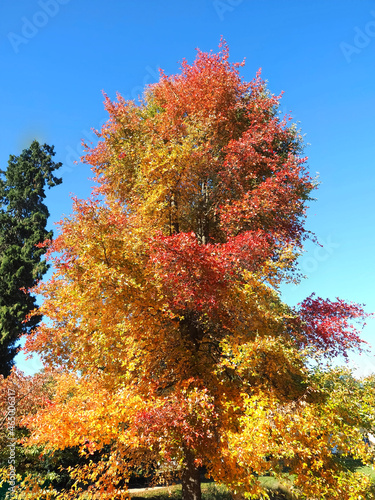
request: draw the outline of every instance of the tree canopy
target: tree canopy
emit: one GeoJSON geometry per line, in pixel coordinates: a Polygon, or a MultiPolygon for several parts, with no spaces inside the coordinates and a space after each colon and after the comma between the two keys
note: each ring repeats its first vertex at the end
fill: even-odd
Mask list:
{"type": "MultiPolygon", "coordinates": [[[[91,164],[98,184],[89,200],[75,200],[73,215],[61,221],[61,233],[47,248],[55,267],[53,278],[36,289],[45,298],[40,312],[49,318],[27,339],[27,350],[39,353],[47,365],[65,369],[57,378],[56,393],[52,403],[29,419],[30,444],[43,444],[48,451],[78,446],[85,455],[107,450],[100,461],[70,470],[77,482],[74,490],[56,493],[61,498],[126,498],[126,480],[138,467],[163,476],[180,474],[184,499],[200,499],[200,470],[203,466],[209,476],[227,485],[236,495],[266,494],[258,476],[265,474],[293,477],[299,491],[313,498],[359,499],[368,487],[368,478],[345,471],[331,451],[338,446],[341,452],[370,460],[360,429],[370,429],[374,421],[373,392],[369,391],[362,403],[357,395],[352,402],[330,388],[341,376],[330,371],[312,369],[311,360],[320,361],[363,347],[355,322],[367,317],[362,306],[310,296],[295,309],[282,302],[280,284],[298,279],[297,258],[309,233],[304,228],[306,206],[316,182],[308,173],[298,129],[278,112],[280,96],[271,95],[259,73],[247,84],[238,73],[242,64],[230,64],[227,46],[223,42],[217,54],[199,52],[192,66],[183,60],[180,74],[169,76],[162,72],[158,83],[147,86],[142,103],[104,98],[109,120],[98,133],[98,145],[88,148],[84,161],[91,164]]],[[[31,499],[35,485],[31,476],[21,494],[31,499]]]]}
{"type": "Polygon", "coordinates": [[[40,319],[37,314],[25,321],[26,315],[36,308],[35,298],[27,290],[36,285],[49,268],[42,258],[47,249],[36,246],[52,236],[52,231],[47,231],[46,226],[49,215],[47,207],[44,203],[46,186],[52,187],[62,182],[52,173],[63,164],[53,162],[52,158],[55,154],[53,147],[33,141],[29,148],[22,151],[20,156],[10,155],[6,172],[0,171],[0,361],[0,374],[9,375],[17,349],[16,344],[21,335],[35,328],[40,319]]]}

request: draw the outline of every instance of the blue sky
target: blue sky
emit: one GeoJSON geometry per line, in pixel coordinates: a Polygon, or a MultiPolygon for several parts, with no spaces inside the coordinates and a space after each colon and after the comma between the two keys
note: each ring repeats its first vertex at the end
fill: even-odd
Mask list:
{"type": "MultiPolygon", "coordinates": [[[[289,286],[284,289],[284,300],[293,305],[312,293],[333,299],[338,297],[365,304],[368,311],[375,311],[374,221],[375,161],[375,0],[192,0],[181,2],[174,0],[140,0],[136,2],[112,0],[18,0],[0,3],[0,50],[2,77],[0,81],[0,168],[5,169],[9,154],[18,154],[35,139],[55,145],[57,161],[63,161],[63,184],[50,190],[47,202],[51,214],[50,225],[71,212],[71,193],[83,198],[89,196],[92,184],[88,166],[73,164],[81,155],[80,139],[95,140],[90,128],[98,128],[106,119],[103,103],[102,89],[113,99],[117,92],[128,98],[137,98],[144,86],[157,80],[159,67],[170,73],[176,73],[183,58],[194,61],[196,48],[216,51],[221,35],[228,41],[232,62],[246,60],[242,73],[246,80],[252,79],[259,67],[273,93],[285,92],[281,104],[282,112],[290,112],[304,133],[310,170],[314,175],[319,171],[320,185],[308,214],[307,227],[315,233],[324,247],[308,246],[300,262],[307,279],[297,287],[289,286]]],[[[353,360],[360,368],[360,374],[375,372],[375,357],[354,355],[353,360]]],[[[363,332],[364,339],[375,345],[375,320],[370,320],[363,332]]],[[[18,358],[18,365],[29,373],[37,367],[37,363],[18,358]]]]}

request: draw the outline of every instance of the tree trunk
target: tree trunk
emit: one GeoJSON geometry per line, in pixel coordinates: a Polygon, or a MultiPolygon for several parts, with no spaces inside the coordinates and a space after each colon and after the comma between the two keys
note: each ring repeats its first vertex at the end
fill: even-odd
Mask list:
{"type": "Polygon", "coordinates": [[[178,206],[176,198],[174,194],[172,194],[170,202],[170,235],[178,234],[179,232],[178,211],[178,206]]]}
{"type": "Polygon", "coordinates": [[[201,500],[201,488],[200,471],[196,466],[194,462],[194,457],[190,450],[185,450],[185,459],[184,468],[182,472],[181,480],[182,484],[182,500],[201,500]]]}

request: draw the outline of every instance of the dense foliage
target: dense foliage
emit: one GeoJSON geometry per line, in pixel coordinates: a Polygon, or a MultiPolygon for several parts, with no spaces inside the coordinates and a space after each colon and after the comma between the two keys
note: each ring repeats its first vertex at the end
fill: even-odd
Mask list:
{"type": "Polygon", "coordinates": [[[44,203],[46,186],[52,187],[62,182],[52,174],[62,164],[53,162],[54,148],[34,141],[29,148],[24,150],[19,157],[11,154],[6,172],[0,171],[0,361],[0,373],[5,376],[9,375],[17,349],[16,344],[21,335],[30,331],[38,324],[40,318],[36,314],[26,322],[24,317],[37,306],[34,298],[27,290],[36,285],[46,272],[48,267],[42,257],[47,249],[36,246],[52,236],[52,232],[45,230],[49,213],[44,203]]]}
{"type": "MultiPolygon", "coordinates": [[[[193,65],[183,62],[181,73],[170,77],[162,73],[159,82],[147,88],[143,102],[138,105],[119,96],[117,101],[104,100],[110,118],[98,134],[98,145],[88,149],[85,159],[93,167],[98,185],[89,201],[75,200],[74,215],[61,221],[61,233],[48,248],[56,269],[52,279],[36,288],[45,298],[40,311],[49,318],[26,342],[29,350],[40,354],[48,365],[64,369],[56,378],[56,392],[52,402],[29,419],[30,445],[44,445],[46,451],[78,446],[86,456],[106,450],[97,461],[69,470],[77,486],[67,491],[43,493],[51,498],[126,498],[126,479],[139,467],[164,476],[178,474],[182,481],[184,499],[200,499],[200,467],[204,467],[212,478],[227,485],[236,496],[266,494],[258,477],[263,474],[293,477],[296,489],[312,498],[362,499],[368,486],[368,478],[344,470],[331,450],[371,460],[361,432],[367,432],[374,423],[374,392],[371,384],[346,394],[338,371],[311,369],[311,359],[318,362],[363,346],[354,323],[366,316],[361,306],[311,296],[294,310],[281,301],[279,284],[298,279],[296,262],[307,234],[304,228],[305,206],[315,185],[307,170],[297,129],[278,113],[279,98],[269,92],[259,72],[249,84],[239,76],[239,64],[231,64],[225,43],[218,54],[199,52],[193,65]]],[[[31,474],[18,498],[42,498],[31,474]]]]}

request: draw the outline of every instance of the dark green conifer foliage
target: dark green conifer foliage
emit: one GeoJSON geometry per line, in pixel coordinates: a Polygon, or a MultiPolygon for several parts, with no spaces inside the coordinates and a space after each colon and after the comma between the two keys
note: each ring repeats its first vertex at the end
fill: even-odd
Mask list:
{"type": "Polygon", "coordinates": [[[61,183],[62,179],[55,177],[52,173],[63,165],[52,160],[55,154],[53,146],[41,145],[34,140],[30,147],[22,152],[20,156],[10,155],[7,171],[0,170],[0,373],[6,376],[10,373],[17,350],[17,341],[22,334],[27,333],[37,325],[41,318],[36,316],[25,322],[26,315],[36,307],[35,297],[27,293],[27,289],[43,277],[48,268],[43,256],[46,250],[35,245],[53,237],[51,231],[47,231],[46,226],[49,213],[44,201],[45,197],[45,187],[52,187],[61,183]]]}

